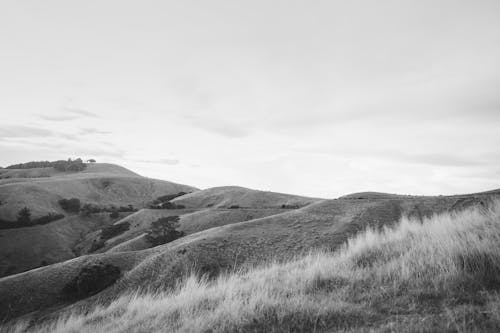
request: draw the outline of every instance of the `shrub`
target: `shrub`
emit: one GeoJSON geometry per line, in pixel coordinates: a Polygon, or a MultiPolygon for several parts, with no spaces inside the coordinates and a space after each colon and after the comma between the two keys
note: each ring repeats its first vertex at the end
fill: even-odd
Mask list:
{"type": "Polygon", "coordinates": [[[79,212],[81,207],[81,203],[79,199],[77,198],[73,198],[69,199],[62,199],[58,201],[59,204],[65,211],[70,212],[78,213],[79,212]]]}
{"type": "Polygon", "coordinates": [[[35,219],[31,219],[31,214],[30,210],[26,207],[25,207],[18,212],[17,220],[16,222],[12,221],[0,220],[0,229],[5,229],[20,228],[34,225],[39,224],[46,224],[66,217],[62,214],[58,214],[50,213],[44,216],[35,219]]]}
{"type": "Polygon", "coordinates": [[[179,216],[171,216],[167,217],[163,217],[157,220],[152,223],[152,229],[148,232],[145,239],[155,246],[167,243],[172,241],[185,235],[185,233],[181,231],[176,230],[179,220],[179,216]]]}
{"type": "Polygon", "coordinates": [[[118,209],[119,212],[135,212],[139,210],[135,208],[131,205],[127,205],[129,206],[120,206],[118,209]]]}
{"type": "Polygon", "coordinates": [[[300,208],[299,205],[284,204],[280,206],[282,207],[280,208],[285,209],[296,209],[300,208]]]}
{"type": "Polygon", "coordinates": [[[175,198],[188,194],[187,192],[182,192],[182,191],[175,194],[164,195],[159,197],[151,202],[150,207],[150,208],[155,209],[175,209],[179,207],[180,206],[184,209],[184,206],[176,204],[169,202],[175,198]]]}
{"type": "Polygon", "coordinates": [[[50,213],[48,214],[40,217],[34,220],[33,219],[33,224],[45,224],[61,219],[65,217],[63,214],[56,214],[50,213]]]}
{"type": "Polygon", "coordinates": [[[164,203],[160,203],[152,205],[148,208],[153,209],[185,209],[185,206],[183,205],[170,202],[162,202],[164,203]]]}
{"type": "Polygon", "coordinates": [[[121,234],[126,231],[129,230],[130,224],[131,223],[126,222],[122,222],[124,223],[115,224],[105,227],[101,229],[101,235],[100,237],[102,240],[106,240],[114,237],[121,234]]]}
{"type": "Polygon", "coordinates": [[[120,215],[119,216],[119,211],[116,209],[112,210],[112,211],[109,216],[114,219],[119,217],[120,215]]]}
{"type": "Polygon", "coordinates": [[[17,217],[17,221],[19,224],[26,225],[30,225],[31,223],[31,212],[29,208],[27,207],[25,207],[18,211],[17,217]]]}
{"type": "Polygon", "coordinates": [[[89,252],[94,252],[104,247],[105,245],[105,241],[103,239],[99,239],[97,240],[93,240],[93,241],[89,250],[89,252]]]}
{"type": "Polygon", "coordinates": [[[66,294],[72,296],[84,297],[92,295],[103,290],[113,284],[113,283],[120,278],[121,272],[119,268],[110,264],[105,264],[101,262],[99,262],[83,267],[77,276],[72,279],[69,283],[64,286],[63,291],[66,294]]]}
{"type": "Polygon", "coordinates": [[[88,203],[87,203],[83,205],[80,210],[80,214],[85,217],[89,217],[91,214],[95,213],[99,213],[103,211],[103,208],[101,208],[95,205],[88,203]]]}

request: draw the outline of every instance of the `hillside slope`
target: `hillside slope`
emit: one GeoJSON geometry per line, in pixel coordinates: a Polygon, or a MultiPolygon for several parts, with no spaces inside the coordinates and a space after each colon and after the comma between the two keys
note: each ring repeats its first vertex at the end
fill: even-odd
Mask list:
{"type": "MultiPolygon", "coordinates": [[[[59,317],[55,322],[35,325],[40,332],[119,332],[140,330],[147,332],[350,332],[499,332],[500,318],[498,310],[500,306],[500,206],[497,202],[491,211],[471,209],[452,214],[447,213],[428,219],[403,219],[396,228],[379,232],[370,230],[359,234],[338,251],[316,253],[284,263],[275,263],[208,281],[195,275],[170,292],[152,292],[145,295],[125,295],[104,308],[94,309],[90,312],[59,317]]],[[[29,325],[26,321],[16,325],[19,330],[29,325]]]]}
{"type": "MultiPolygon", "coordinates": [[[[57,201],[64,198],[79,198],[82,202],[103,206],[132,204],[137,207],[143,207],[149,202],[161,195],[197,191],[195,187],[142,177],[124,168],[115,165],[95,163],[90,165],[82,172],[70,173],[55,173],[49,177],[39,178],[14,178],[15,182],[8,183],[0,185],[0,220],[14,221],[19,210],[27,205],[35,218],[50,213],[64,213],[57,201]]],[[[7,170],[7,173],[30,175],[30,169],[24,170],[14,170],[7,170]]]]}
{"type": "Polygon", "coordinates": [[[233,207],[246,208],[280,208],[284,205],[290,207],[299,208],[320,200],[316,198],[311,198],[287,194],[265,191],[254,190],[246,188],[234,186],[226,186],[224,187],[215,187],[191,193],[174,199],[172,202],[183,205],[188,208],[207,208],[211,207],[218,208],[229,208],[233,207]]]}
{"type": "MultiPolygon", "coordinates": [[[[86,217],[64,211],[58,202],[62,199],[77,198],[84,204],[88,203],[100,207],[123,206],[132,205],[136,208],[146,207],[150,202],[160,196],[186,192],[197,191],[195,187],[142,177],[131,171],[116,165],[101,163],[87,164],[86,170],[78,172],[61,172],[51,168],[21,169],[1,169],[0,176],[5,182],[0,185],[0,277],[72,258],[79,255],[77,246],[87,235],[104,226],[115,222],[117,218],[111,219],[105,214],[92,214],[86,217]],[[17,212],[24,207],[28,207],[34,219],[49,214],[64,214],[64,218],[47,224],[12,228],[9,223],[6,230],[1,224],[7,222],[15,221],[17,212]]],[[[122,218],[127,214],[120,213],[122,218]]]]}
{"type": "Polygon", "coordinates": [[[225,271],[252,266],[271,260],[288,260],[302,254],[315,249],[335,250],[360,231],[368,227],[377,228],[393,225],[405,214],[419,220],[435,213],[463,210],[471,206],[483,207],[499,193],[493,192],[488,194],[482,194],[446,197],[418,197],[322,200],[300,209],[290,210],[283,213],[213,228],[194,233],[170,243],[141,251],[123,252],[112,252],[80,257],[73,260],[12,276],[0,279],[0,316],[10,318],[31,312],[44,309],[38,316],[53,312],[52,308],[59,307],[65,304],[63,289],[64,285],[77,275],[82,266],[90,262],[100,261],[117,265],[122,271],[122,277],[117,283],[96,295],[75,303],[71,308],[89,308],[99,303],[111,301],[122,295],[139,289],[145,291],[149,290],[158,291],[171,289],[176,286],[178,280],[193,270],[199,273],[214,277],[225,271]],[[27,290],[37,290],[27,297],[27,290]]]}

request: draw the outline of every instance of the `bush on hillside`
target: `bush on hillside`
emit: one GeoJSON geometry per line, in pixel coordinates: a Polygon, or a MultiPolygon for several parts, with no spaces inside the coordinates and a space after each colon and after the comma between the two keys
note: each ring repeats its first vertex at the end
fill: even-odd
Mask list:
{"type": "Polygon", "coordinates": [[[101,229],[101,234],[100,238],[103,240],[106,240],[114,237],[121,234],[126,231],[129,230],[130,224],[131,223],[126,222],[122,222],[124,223],[115,224],[107,226],[101,229]]]}
{"type": "Polygon", "coordinates": [[[22,225],[30,225],[31,223],[31,212],[29,208],[27,207],[25,207],[18,211],[17,216],[17,223],[21,224],[22,225]]]}
{"type": "Polygon", "coordinates": [[[182,192],[182,191],[175,194],[164,195],[157,198],[157,199],[153,200],[149,206],[152,209],[181,209],[185,208],[185,206],[176,204],[171,202],[169,202],[175,198],[188,194],[187,192],[182,192]]]}
{"type": "Polygon", "coordinates": [[[280,207],[283,209],[296,209],[300,208],[299,205],[284,204],[280,207]]]}
{"type": "Polygon", "coordinates": [[[88,203],[87,203],[83,205],[80,210],[80,215],[84,217],[89,217],[91,214],[103,212],[104,211],[103,208],[99,207],[99,206],[88,203]]]}
{"type": "Polygon", "coordinates": [[[185,233],[181,231],[175,230],[178,226],[179,220],[179,216],[169,216],[167,217],[163,217],[155,221],[151,224],[152,228],[146,235],[146,240],[155,246],[167,243],[179,238],[185,235],[185,233]]]}
{"type": "Polygon", "coordinates": [[[79,199],[77,198],[73,198],[69,199],[62,199],[58,201],[59,204],[65,211],[70,212],[77,213],[79,212],[81,207],[81,203],[79,199]]]}
{"type": "Polygon", "coordinates": [[[42,216],[32,221],[34,225],[35,224],[39,224],[41,225],[45,224],[61,219],[65,217],[63,214],[59,214],[49,213],[49,214],[42,216]]]}
{"type": "Polygon", "coordinates": [[[12,221],[0,220],[0,229],[7,229],[20,228],[27,227],[40,224],[41,225],[46,224],[66,217],[62,214],[58,214],[50,213],[35,219],[31,219],[31,212],[29,208],[25,207],[19,211],[17,217],[17,221],[12,221]]]}
{"type": "Polygon", "coordinates": [[[77,276],[72,279],[69,283],[64,286],[63,291],[66,294],[70,296],[85,297],[92,295],[101,291],[113,284],[117,280],[119,279],[121,272],[119,267],[109,264],[105,264],[101,262],[99,262],[83,267],[77,276]]]}
{"type": "Polygon", "coordinates": [[[126,206],[120,206],[117,210],[120,212],[135,212],[139,210],[135,208],[134,209],[133,205],[128,204],[130,205],[126,206]]]}
{"type": "Polygon", "coordinates": [[[114,219],[119,217],[120,215],[119,216],[119,211],[117,209],[113,209],[109,216],[110,216],[110,218],[114,219]]]}
{"type": "Polygon", "coordinates": [[[163,202],[161,203],[160,203],[152,205],[149,206],[150,209],[185,209],[185,206],[183,205],[170,202],[163,202]]]}
{"type": "Polygon", "coordinates": [[[105,245],[105,241],[102,239],[97,239],[99,240],[94,239],[89,250],[89,252],[94,252],[104,247],[105,245]]]}

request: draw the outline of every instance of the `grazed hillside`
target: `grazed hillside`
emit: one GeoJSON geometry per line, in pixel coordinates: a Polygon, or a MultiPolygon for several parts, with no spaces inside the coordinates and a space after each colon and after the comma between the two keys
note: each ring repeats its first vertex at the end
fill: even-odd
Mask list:
{"type": "MultiPolygon", "coordinates": [[[[470,208],[457,214],[449,212],[422,220],[415,218],[411,220],[405,219],[393,229],[385,229],[381,232],[370,230],[361,233],[348,240],[347,244],[335,252],[319,252],[285,263],[276,263],[260,268],[220,277],[211,282],[193,275],[172,292],[158,292],[142,295],[125,295],[107,306],[94,309],[90,313],[59,317],[55,322],[35,326],[34,330],[40,332],[122,332],[126,331],[163,332],[304,332],[315,331],[326,332],[337,331],[346,332],[491,332],[500,330],[499,306],[500,264],[500,207],[497,203],[491,211],[470,208]]],[[[19,331],[28,326],[27,321],[17,325],[19,331]]]]}
{"type": "Polygon", "coordinates": [[[61,207],[59,200],[63,199],[78,198],[82,204],[90,204],[100,207],[124,206],[131,205],[136,208],[146,207],[151,201],[160,196],[174,193],[197,191],[194,187],[142,177],[120,166],[101,163],[87,164],[86,170],[78,172],[61,172],[51,168],[23,169],[2,169],[0,176],[4,182],[0,184],[0,277],[72,258],[78,255],[77,246],[87,234],[114,222],[128,214],[121,212],[117,218],[109,218],[108,214],[92,214],[88,216],[66,211],[61,207]],[[66,217],[46,224],[29,226],[17,225],[17,228],[4,229],[3,224],[7,221],[9,225],[15,225],[17,214],[24,206],[30,209],[32,220],[50,214],[60,214],[66,217]]]}
{"type": "Polygon", "coordinates": [[[49,213],[65,213],[57,202],[61,199],[68,198],[78,198],[83,202],[103,206],[132,204],[137,207],[144,207],[152,200],[161,195],[195,191],[193,187],[160,180],[156,180],[142,177],[124,168],[109,164],[94,163],[88,165],[84,171],[74,173],[60,172],[51,172],[49,177],[27,178],[32,175],[31,169],[16,170],[4,169],[15,178],[8,178],[9,183],[0,184],[0,220],[15,221],[16,213],[25,206],[29,207],[34,217],[40,216],[49,213]]]}
{"type": "MultiPolygon", "coordinates": [[[[315,249],[335,250],[340,248],[347,240],[368,227],[376,229],[396,224],[405,213],[419,220],[435,213],[463,210],[473,206],[483,207],[488,204],[499,192],[459,196],[421,197],[385,195],[354,197],[332,200],[310,200],[314,202],[299,209],[268,210],[272,215],[256,215],[249,219],[245,209],[237,208],[223,210],[215,209],[205,209],[192,212],[187,208],[182,212],[180,220],[188,235],[170,243],[146,249],[140,233],[128,232],[110,241],[104,252],[76,258],[68,261],[0,279],[0,315],[5,318],[13,318],[30,313],[35,317],[50,318],[55,315],[55,311],[66,311],[70,309],[88,309],[100,303],[107,303],[123,295],[137,290],[146,291],[159,291],[174,288],[178,280],[193,271],[213,278],[224,272],[251,267],[270,260],[288,260],[315,249]],[[64,286],[80,273],[81,268],[96,262],[115,265],[121,269],[121,277],[115,284],[93,296],[67,300],[64,293],[64,286]],[[210,218],[211,214],[224,218],[224,214],[235,214],[226,216],[223,225],[196,232],[205,222],[208,226],[219,225],[218,218],[210,218]],[[121,242],[113,243],[121,237],[125,238],[121,242]],[[27,290],[36,291],[28,294],[27,290]]],[[[152,216],[130,223],[140,231],[148,226],[152,218],[165,214],[178,214],[173,210],[156,214],[146,210],[127,217],[131,221],[140,216],[152,216]]],[[[182,196],[173,201],[187,203],[182,196]]]]}

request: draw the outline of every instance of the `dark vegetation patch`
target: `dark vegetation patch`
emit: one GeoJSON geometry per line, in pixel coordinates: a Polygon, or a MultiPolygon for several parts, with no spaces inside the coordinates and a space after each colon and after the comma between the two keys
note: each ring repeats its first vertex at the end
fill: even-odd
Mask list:
{"type": "Polygon", "coordinates": [[[91,245],[89,250],[90,252],[94,252],[104,247],[105,245],[105,241],[102,239],[94,239],[91,245]]]}
{"type": "Polygon", "coordinates": [[[79,199],[77,198],[73,198],[69,199],[62,199],[58,201],[59,205],[66,211],[68,212],[77,213],[79,212],[81,207],[81,203],[79,199]]]}
{"type": "Polygon", "coordinates": [[[65,217],[63,214],[59,214],[49,213],[46,215],[33,219],[31,216],[31,211],[27,206],[18,211],[16,222],[12,221],[0,220],[0,229],[6,229],[27,227],[36,225],[40,225],[47,224],[54,221],[61,219],[65,217]]]}
{"type": "Polygon", "coordinates": [[[115,212],[135,212],[139,210],[135,208],[132,205],[115,207],[117,206],[99,206],[88,203],[87,203],[80,207],[80,215],[87,217],[88,217],[92,214],[98,213],[107,212],[113,213],[113,216],[117,217],[115,212]]]}
{"type": "Polygon", "coordinates": [[[166,217],[163,217],[151,223],[152,228],[153,229],[149,230],[146,236],[146,240],[155,246],[171,242],[185,235],[185,233],[181,231],[176,230],[179,225],[179,216],[170,216],[166,217]]]}
{"type": "Polygon", "coordinates": [[[121,275],[121,272],[119,267],[109,264],[105,264],[101,262],[97,262],[86,266],[82,268],[78,275],[65,285],[63,289],[64,294],[71,297],[87,297],[97,293],[103,290],[111,285],[119,279],[121,275]]]}
{"type": "Polygon", "coordinates": [[[25,169],[40,168],[51,167],[59,171],[64,172],[77,172],[82,171],[86,168],[86,164],[82,160],[81,158],[78,158],[74,160],[68,159],[69,160],[45,161],[32,161],[30,162],[11,165],[6,167],[6,169],[25,169]]]}
{"type": "Polygon", "coordinates": [[[130,224],[131,223],[126,222],[122,222],[124,223],[115,224],[107,226],[101,229],[101,234],[100,236],[101,240],[106,240],[112,238],[121,234],[128,230],[129,230],[130,224]]]}
{"type": "Polygon", "coordinates": [[[283,204],[281,206],[282,209],[297,209],[301,207],[299,205],[283,204]]]}
{"type": "Polygon", "coordinates": [[[154,200],[153,200],[149,206],[149,208],[154,209],[184,209],[185,207],[184,205],[176,204],[169,201],[173,200],[175,198],[182,196],[189,193],[183,192],[177,192],[179,193],[161,196],[154,200]]]}

